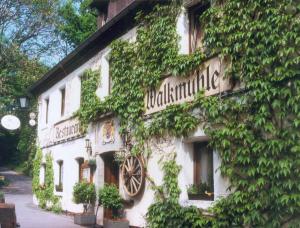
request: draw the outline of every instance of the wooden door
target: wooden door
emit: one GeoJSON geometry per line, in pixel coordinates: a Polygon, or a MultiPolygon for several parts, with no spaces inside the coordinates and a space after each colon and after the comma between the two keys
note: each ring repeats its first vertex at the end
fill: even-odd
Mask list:
{"type": "MultiPolygon", "coordinates": [[[[114,158],[113,153],[109,153],[109,154],[104,155],[103,160],[104,158],[104,182],[110,184],[115,184],[119,189],[119,167],[118,163],[114,161],[114,158]]],[[[104,218],[112,218],[112,214],[111,210],[105,209],[104,212],[104,218]]]]}

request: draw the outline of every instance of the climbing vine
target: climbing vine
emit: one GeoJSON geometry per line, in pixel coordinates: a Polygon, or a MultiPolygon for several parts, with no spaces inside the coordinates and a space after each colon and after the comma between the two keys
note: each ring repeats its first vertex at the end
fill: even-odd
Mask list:
{"type": "Polygon", "coordinates": [[[175,156],[171,152],[169,160],[163,162],[162,168],[164,172],[163,182],[162,186],[155,186],[154,188],[156,191],[156,200],[148,209],[147,216],[148,226],[152,228],[169,227],[180,227],[184,228],[197,227],[206,227],[211,226],[211,218],[202,216],[202,212],[197,208],[192,206],[186,207],[182,207],[178,202],[180,193],[180,189],[178,185],[178,176],[180,172],[181,168],[177,163],[176,165],[175,156]]]}
{"type": "Polygon", "coordinates": [[[33,177],[32,186],[33,192],[35,195],[41,208],[51,210],[57,213],[61,213],[61,208],[60,201],[58,197],[54,195],[54,176],[53,163],[53,159],[50,153],[47,153],[45,157],[46,162],[45,167],[45,178],[44,183],[42,186],[40,183],[40,170],[42,163],[43,156],[42,151],[39,147],[37,150],[36,157],[33,163],[33,177]]]}
{"type": "Polygon", "coordinates": [[[40,183],[40,172],[42,161],[43,156],[41,148],[37,147],[36,156],[35,154],[35,159],[33,161],[33,169],[32,174],[33,172],[32,184],[32,188],[33,192],[36,196],[38,198],[40,183]]]}
{"type": "Polygon", "coordinates": [[[106,110],[103,110],[103,106],[96,94],[96,91],[99,85],[100,79],[100,70],[92,70],[90,69],[85,71],[81,77],[82,86],[81,89],[81,103],[80,108],[76,114],[79,118],[80,119],[83,130],[86,130],[88,124],[91,120],[95,120],[98,114],[102,112],[102,113],[106,110]]]}
{"type": "MultiPolygon", "coordinates": [[[[206,135],[210,136],[210,144],[219,153],[221,160],[220,172],[229,178],[233,192],[227,197],[217,201],[211,210],[215,214],[213,218],[202,215],[195,207],[182,208],[178,203],[179,192],[167,194],[151,206],[147,215],[150,227],[167,227],[182,224],[178,227],[278,227],[299,224],[300,212],[300,128],[300,83],[299,79],[300,21],[300,7],[296,1],[286,0],[274,1],[270,0],[248,1],[216,1],[199,19],[205,26],[204,46],[205,54],[199,50],[189,55],[178,55],[178,37],[176,31],[176,22],[181,9],[181,1],[172,1],[165,4],[157,4],[149,14],[140,13],[137,17],[139,24],[136,43],[117,40],[111,46],[110,72],[113,82],[112,94],[100,103],[94,96],[97,87],[92,75],[83,86],[84,90],[83,97],[93,96],[79,114],[80,119],[87,123],[94,120],[98,114],[109,111],[113,112],[121,119],[121,133],[130,132],[135,139],[134,153],[142,153],[145,149],[145,140],[152,136],[168,133],[177,136],[185,135],[203,122],[206,135]],[[158,86],[162,76],[171,74],[183,77],[212,55],[217,55],[229,62],[226,75],[233,82],[238,82],[243,90],[223,97],[205,97],[200,93],[194,101],[188,104],[170,106],[165,110],[154,115],[146,125],[143,118],[144,108],[144,95],[147,89],[158,86]],[[195,114],[194,110],[201,110],[201,114],[195,114]],[[179,223],[185,221],[193,221],[193,223],[179,223]]],[[[164,185],[156,190],[165,193],[169,188],[178,189],[177,176],[169,171],[179,173],[180,169],[173,161],[162,166],[165,173],[164,185]]]]}

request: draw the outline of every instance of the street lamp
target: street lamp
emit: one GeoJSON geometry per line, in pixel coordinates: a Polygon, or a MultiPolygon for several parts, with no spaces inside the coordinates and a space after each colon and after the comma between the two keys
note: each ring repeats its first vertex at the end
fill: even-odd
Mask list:
{"type": "Polygon", "coordinates": [[[21,97],[19,98],[20,106],[23,110],[24,109],[28,107],[28,97],[24,96],[25,97],[21,97]]]}

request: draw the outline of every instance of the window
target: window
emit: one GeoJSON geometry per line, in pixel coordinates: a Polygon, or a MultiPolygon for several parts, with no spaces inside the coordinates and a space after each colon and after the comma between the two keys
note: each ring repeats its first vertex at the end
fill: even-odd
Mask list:
{"type": "Polygon", "coordinates": [[[77,161],[78,165],[78,182],[81,182],[82,178],[82,169],[81,168],[84,161],[84,158],[80,157],[79,157],[75,159],[77,161]]]}
{"type": "Polygon", "coordinates": [[[48,124],[48,120],[49,110],[49,98],[48,98],[46,99],[45,100],[45,123],[48,124]]]}
{"type": "Polygon", "coordinates": [[[189,41],[190,45],[190,51],[191,53],[198,49],[198,48],[203,49],[204,27],[200,20],[200,17],[204,12],[206,10],[209,8],[209,4],[198,4],[190,9],[189,11],[190,31],[189,41]]]}
{"type": "Polygon", "coordinates": [[[59,176],[58,176],[59,178],[58,185],[54,186],[56,187],[56,191],[61,192],[63,191],[63,162],[64,161],[61,160],[57,161],[59,168],[59,176]]]}
{"type": "Polygon", "coordinates": [[[81,163],[80,168],[80,182],[83,181],[85,181],[91,183],[93,182],[93,177],[94,171],[92,167],[90,166],[89,161],[84,161],[86,162],[81,163]]]}
{"type": "Polygon", "coordinates": [[[213,162],[213,149],[208,146],[208,142],[202,142],[200,143],[196,143],[194,146],[194,185],[193,183],[194,190],[194,194],[197,195],[197,199],[209,200],[213,200],[214,198],[214,181],[213,177],[214,173],[213,162]]]}
{"type": "Polygon", "coordinates": [[[65,88],[63,88],[59,91],[61,91],[61,116],[64,116],[65,112],[65,95],[66,91],[65,88]]]}

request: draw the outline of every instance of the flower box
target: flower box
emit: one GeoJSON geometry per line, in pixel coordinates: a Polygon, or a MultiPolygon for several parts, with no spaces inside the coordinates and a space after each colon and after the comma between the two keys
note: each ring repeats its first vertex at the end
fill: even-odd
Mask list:
{"type": "Polygon", "coordinates": [[[208,195],[204,193],[198,193],[194,194],[192,193],[188,193],[188,196],[189,200],[202,200],[213,201],[214,199],[214,195],[212,194],[213,195],[208,195]]]}

